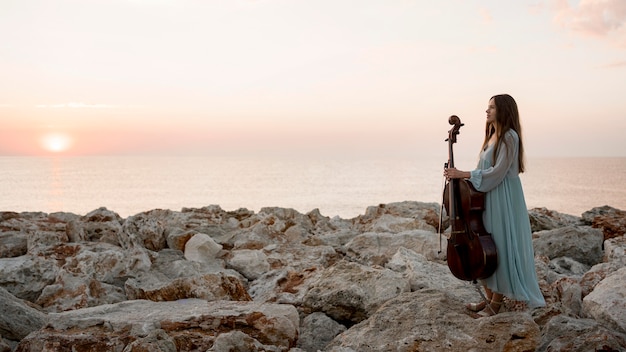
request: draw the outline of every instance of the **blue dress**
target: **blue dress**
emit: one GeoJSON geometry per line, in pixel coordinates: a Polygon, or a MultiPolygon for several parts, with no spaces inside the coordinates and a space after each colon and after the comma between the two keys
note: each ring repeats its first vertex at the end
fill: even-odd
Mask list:
{"type": "Polygon", "coordinates": [[[534,252],[532,242],[532,235],[529,218],[519,174],[518,156],[519,150],[519,136],[515,131],[509,130],[504,136],[494,164],[493,157],[495,150],[495,145],[489,145],[480,154],[480,158],[477,169],[472,171],[470,181],[478,191],[485,192],[485,210],[483,214],[483,220],[486,230],[491,234],[496,246],[498,257],[498,265],[493,275],[483,281],[484,285],[494,292],[503,294],[510,299],[527,302],[530,308],[545,306],[545,300],[539,288],[534,262],[534,252]]]}

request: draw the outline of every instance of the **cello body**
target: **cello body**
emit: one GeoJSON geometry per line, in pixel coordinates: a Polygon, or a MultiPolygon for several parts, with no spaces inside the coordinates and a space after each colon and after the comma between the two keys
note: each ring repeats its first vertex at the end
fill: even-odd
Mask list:
{"type": "MultiPolygon", "coordinates": [[[[450,219],[450,226],[451,230],[447,246],[447,264],[453,275],[459,279],[467,281],[474,281],[478,279],[485,279],[493,274],[497,266],[497,253],[495,244],[492,237],[485,229],[482,218],[485,201],[485,194],[476,190],[469,181],[462,179],[450,179],[445,186],[443,197],[443,204],[450,219]]],[[[448,121],[455,126],[449,132],[448,140],[449,146],[449,154],[448,167],[454,167],[452,144],[456,142],[456,137],[462,124],[457,116],[453,115],[448,121]]]]}

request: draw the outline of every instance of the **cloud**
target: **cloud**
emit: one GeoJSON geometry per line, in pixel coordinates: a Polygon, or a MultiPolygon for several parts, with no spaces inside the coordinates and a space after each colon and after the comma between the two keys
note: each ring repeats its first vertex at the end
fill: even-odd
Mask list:
{"type": "Polygon", "coordinates": [[[612,44],[626,49],[626,1],[622,0],[582,0],[576,5],[570,6],[568,0],[558,0],[554,2],[556,13],[554,20],[557,24],[580,35],[591,37],[600,38],[608,41],[612,44]]]}
{"type": "Polygon", "coordinates": [[[604,65],[601,67],[606,68],[617,68],[626,67],[626,61],[615,61],[617,62],[612,62],[604,65]]]}
{"type": "Polygon", "coordinates": [[[101,109],[105,109],[118,107],[114,105],[98,104],[87,104],[80,102],[71,102],[69,103],[60,104],[44,105],[38,105],[35,107],[40,108],[80,108],[101,109]]]}
{"type": "Polygon", "coordinates": [[[480,11],[480,15],[484,24],[491,24],[493,20],[493,18],[490,11],[484,8],[482,8],[478,11],[480,11]]]}

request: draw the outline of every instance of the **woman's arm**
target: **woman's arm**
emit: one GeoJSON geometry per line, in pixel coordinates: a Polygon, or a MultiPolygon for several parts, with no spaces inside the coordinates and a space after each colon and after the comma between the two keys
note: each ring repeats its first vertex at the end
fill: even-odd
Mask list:
{"type": "Polygon", "coordinates": [[[512,131],[505,133],[504,140],[498,149],[497,157],[494,166],[484,169],[477,169],[470,172],[469,180],[478,191],[483,192],[487,192],[497,187],[506,176],[513,163],[517,162],[519,145],[519,138],[516,132],[511,130],[512,131]]]}

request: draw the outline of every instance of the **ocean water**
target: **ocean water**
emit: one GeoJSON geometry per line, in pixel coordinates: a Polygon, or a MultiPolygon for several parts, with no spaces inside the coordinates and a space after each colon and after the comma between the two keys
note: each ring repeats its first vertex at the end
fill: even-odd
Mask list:
{"type": "MultiPolygon", "coordinates": [[[[441,202],[443,161],[432,158],[381,158],[325,159],[270,157],[0,157],[0,211],[40,211],[48,213],[63,211],[83,215],[102,206],[120,214],[123,218],[152,209],[168,209],[179,211],[183,208],[196,208],[211,205],[218,205],[225,210],[244,208],[257,212],[263,207],[279,207],[290,208],[305,213],[317,208],[324,216],[350,218],[363,214],[368,206],[403,201],[441,202]]],[[[521,174],[528,208],[541,207],[578,216],[594,207],[607,205],[626,210],[626,158],[547,158],[527,160],[527,173],[521,174]]],[[[473,167],[474,161],[456,161],[457,168],[468,170],[473,167]]]]}

